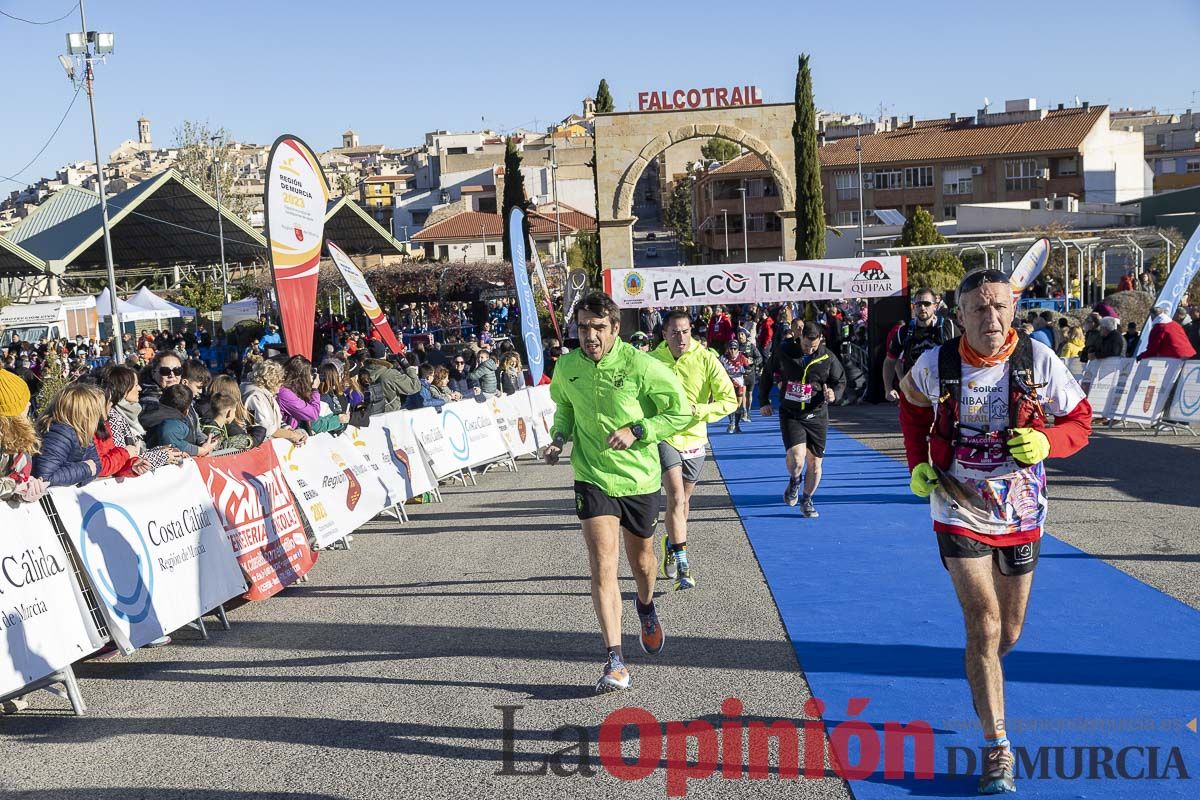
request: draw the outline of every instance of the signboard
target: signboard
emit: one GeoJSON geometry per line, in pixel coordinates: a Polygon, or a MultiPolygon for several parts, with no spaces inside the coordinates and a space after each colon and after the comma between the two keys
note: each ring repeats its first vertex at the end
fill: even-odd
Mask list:
{"type": "Polygon", "coordinates": [[[539,449],[548,445],[552,442],[551,435],[555,413],[555,404],[550,394],[550,388],[547,384],[530,388],[527,392],[531,407],[531,413],[536,444],[539,449]]]}
{"type": "Polygon", "coordinates": [[[619,307],[654,307],[889,297],[905,295],[907,283],[907,259],[903,256],[698,266],[668,268],[606,270],[604,274],[605,289],[619,307]]]}
{"type": "Polygon", "coordinates": [[[302,521],[275,452],[270,446],[263,445],[244,452],[216,457],[194,459],[211,497],[226,538],[250,587],[245,596],[247,600],[262,600],[272,596],[301,578],[311,569],[317,558],[309,545],[302,521]]]}
{"type": "Polygon", "coordinates": [[[510,211],[508,223],[511,256],[514,273],[514,279],[520,306],[520,322],[527,363],[534,385],[540,383],[543,372],[543,361],[544,357],[539,319],[534,301],[525,257],[526,249],[526,237],[524,231],[524,214],[520,208],[514,208],[510,211]]]}
{"type": "Polygon", "coordinates": [[[1122,396],[1118,417],[1130,422],[1155,423],[1162,417],[1169,395],[1170,389],[1174,386],[1184,362],[1180,359],[1169,359],[1151,358],[1139,361],[1132,367],[1122,396]]]}
{"type": "Polygon", "coordinates": [[[268,158],[265,197],[265,234],[269,244],[269,254],[288,353],[311,358],[315,317],[319,265],[329,190],[319,162],[309,147],[296,137],[284,134],[274,142],[268,158]]]}
{"type": "Polygon", "coordinates": [[[477,466],[508,457],[508,450],[488,403],[481,403],[474,400],[466,400],[442,405],[439,419],[451,454],[460,468],[477,466]]]}
{"type": "Polygon", "coordinates": [[[81,488],[55,488],[50,491],[62,524],[100,601],[114,642],[127,653],[183,626],[248,588],[207,489],[193,460],[175,468],[159,469],[133,479],[94,482],[81,488]]]}
{"type": "Polygon", "coordinates": [[[1083,387],[1092,406],[1094,416],[1104,418],[1112,418],[1119,406],[1119,401],[1134,359],[1115,358],[1095,359],[1088,361],[1083,387]]]}
{"type": "Polygon", "coordinates": [[[385,508],[386,490],[346,438],[322,434],[308,438],[304,445],[296,446],[283,439],[272,439],[273,446],[280,460],[286,480],[312,531],[318,547],[325,548],[352,533],[385,508]]]}
{"type": "Polygon", "coordinates": [[[331,258],[359,303],[365,314],[390,350],[394,353],[400,353],[403,349],[396,337],[387,317],[370,288],[361,270],[355,265],[347,254],[331,241],[326,243],[331,258]]]}
{"type": "Polygon", "coordinates": [[[1200,361],[1190,360],[1185,362],[1177,381],[1170,408],[1167,414],[1167,419],[1172,421],[1186,423],[1200,423],[1200,361]]]}
{"type": "Polygon", "coordinates": [[[536,452],[536,446],[530,402],[526,390],[515,394],[491,399],[487,402],[493,414],[498,429],[511,456],[515,457],[536,452]]]}
{"type": "Polygon", "coordinates": [[[0,503],[0,617],[0,696],[14,692],[26,685],[67,666],[99,648],[103,644],[88,621],[89,615],[72,577],[70,565],[59,539],[39,505],[23,503],[15,507],[0,503]]]}
{"type": "Polygon", "coordinates": [[[406,413],[411,433],[418,443],[434,476],[439,479],[459,472],[465,465],[452,453],[447,436],[441,425],[438,411],[431,408],[424,408],[406,413]]]}
{"type": "Polygon", "coordinates": [[[409,499],[434,490],[436,483],[426,458],[418,443],[408,419],[410,412],[396,411],[372,417],[372,427],[382,429],[386,435],[386,445],[393,461],[393,466],[402,479],[407,482],[405,493],[409,499]]]}
{"type": "MultiPolygon", "coordinates": [[[[379,483],[383,486],[385,493],[384,507],[391,507],[405,502],[413,496],[410,492],[411,482],[409,478],[410,466],[407,461],[407,454],[401,449],[398,454],[391,449],[387,433],[381,425],[374,424],[363,428],[349,426],[340,438],[348,440],[379,483]]],[[[374,417],[371,423],[377,423],[380,417],[374,417]]]]}
{"type": "Polygon", "coordinates": [[[763,104],[757,85],[744,86],[692,88],[682,89],[646,91],[638,92],[639,111],[662,111],[759,105],[763,104]]]}

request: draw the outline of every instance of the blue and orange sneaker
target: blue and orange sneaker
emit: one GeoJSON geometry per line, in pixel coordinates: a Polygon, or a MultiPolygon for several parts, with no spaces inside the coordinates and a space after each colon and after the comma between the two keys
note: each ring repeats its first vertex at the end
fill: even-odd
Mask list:
{"type": "Polygon", "coordinates": [[[650,612],[646,614],[638,613],[640,624],[640,631],[639,642],[644,652],[650,655],[656,655],[661,652],[665,644],[665,634],[657,617],[656,610],[651,606],[650,612]]]}
{"type": "Polygon", "coordinates": [[[621,660],[611,653],[603,671],[603,675],[597,684],[595,690],[597,694],[614,692],[628,688],[631,684],[630,673],[621,660]]]}

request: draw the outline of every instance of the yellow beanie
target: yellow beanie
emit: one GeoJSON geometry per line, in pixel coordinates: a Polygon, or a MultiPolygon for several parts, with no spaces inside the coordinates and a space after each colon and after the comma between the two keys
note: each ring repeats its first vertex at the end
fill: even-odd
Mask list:
{"type": "Polygon", "coordinates": [[[0,416],[9,417],[16,417],[24,414],[30,402],[30,392],[28,386],[24,380],[13,373],[6,370],[0,369],[0,416]]]}

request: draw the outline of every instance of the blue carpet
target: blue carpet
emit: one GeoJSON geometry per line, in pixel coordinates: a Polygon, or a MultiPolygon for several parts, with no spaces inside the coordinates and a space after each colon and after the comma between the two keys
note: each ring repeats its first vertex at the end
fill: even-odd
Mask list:
{"type": "MultiPolygon", "coordinates": [[[[727,435],[720,424],[709,426],[712,445],[721,474],[743,523],[815,696],[826,703],[825,721],[829,730],[845,719],[863,719],[882,732],[884,721],[927,721],[935,731],[936,776],[915,780],[910,746],[905,779],[884,780],[882,759],[873,775],[849,783],[857,798],[974,796],[977,771],[967,777],[964,753],[956,753],[957,769],[950,769],[948,747],[979,749],[981,739],[962,668],[963,625],[949,577],[940,562],[926,504],[910,494],[905,466],[831,429],[823,481],[816,498],[820,519],[808,520],[781,502],[786,478],[777,420],[756,416],[741,434],[727,435]],[[846,711],[850,697],[870,698],[866,709],[856,716],[846,711]]],[[[1020,795],[1050,798],[1200,798],[1200,736],[1184,726],[1200,712],[1200,613],[1079,550],[1046,535],[1022,640],[1004,662],[1009,735],[1016,747],[1025,748],[1031,760],[1046,757],[1046,778],[1018,780],[1020,795]],[[1131,746],[1147,749],[1126,752],[1125,774],[1147,771],[1154,746],[1161,775],[1172,747],[1178,748],[1189,779],[1131,780],[1118,778],[1116,753],[1131,746]],[[1103,762],[1105,751],[1084,748],[1108,748],[1113,777],[1087,779],[1091,758],[1103,762]],[[1069,780],[1079,754],[1084,777],[1069,780]]],[[[1049,529],[1053,530],[1053,494],[1049,529]]]]}

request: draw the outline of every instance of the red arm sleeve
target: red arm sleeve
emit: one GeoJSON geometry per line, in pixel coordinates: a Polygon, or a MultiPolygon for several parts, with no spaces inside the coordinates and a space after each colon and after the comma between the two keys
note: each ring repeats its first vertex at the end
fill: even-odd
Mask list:
{"type": "Polygon", "coordinates": [[[129,467],[132,460],[127,450],[123,447],[119,447],[114,444],[110,434],[109,438],[104,440],[94,436],[97,452],[100,458],[100,470],[97,477],[107,477],[120,475],[129,467]]]}
{"type": "Polygon", "coordinates": [[[1063,458],[1071,456],[1086,446],[1091,432],[1093,411],[1088,400],[1084,397],[1071,411],[1064,415],[1055,417],[1055,425],[1042,430],[1050,445],[1049,458],[1063,458]]]}
{"type": "Polygon", "coordinates": [[[903,436],[907,460],[910,471],[918,465],[929,460],[928,438],[934,422],[934,408],[917,406],[908,401],[901,391],[899,402],[899,415],[901,431],[903,436]]]}

